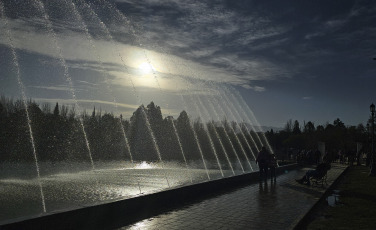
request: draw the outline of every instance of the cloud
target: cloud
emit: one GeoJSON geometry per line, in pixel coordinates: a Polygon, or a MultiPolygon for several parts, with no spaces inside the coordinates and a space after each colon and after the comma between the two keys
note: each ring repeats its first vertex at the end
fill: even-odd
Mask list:
{"type": "MultiPolygon", "coordinates": [[[[156,66],[160,63],[159,59],[167,54],[159,53],[133,46],[113,41],[93,40],[94,47],[88,44],[86,35],[79,31],[72,31],[68,30],[63,33],[57,34],[57,41],[67,65],[71,68],[77,68],[96,71],[122,71],[122,66],[125,66],[129,74],[133,74],[132,68],[137,68],[139,64],[147,58],[156,66]],[[124,62],[119,57],[121,55],[124,62]]],[[[249,64],[240,59],[235,56],[222,55],[218,54],[216,58],[208,59],[209,61],[203,62],[197,59],[205,57],[211,57],[220,48],[212,46],[207,48],[195,50],[190,48],[185,57],[190,57],[192,61],[179,57],[169,54],[170,60],[174,59],[173,64],[180,66],[181,63],[195,70],[195,77],[206,78],[209,80],[234,82],[232,78],[237,78],[238,72],[246,71],[249,64]],[[209,64],[226,64],[227,68],[212,66],[209,64]],[[235,57],[235,61],[229,60],[235,57]]],[[[58,48],[54,42],[51,34],[43,33],[43,31],[27,31],[28,39],[26,44],[23,38],[28,27],[28,23],[20,20],[10,20],[10,28],[13,34],[13,41],[16,49],[23,50],[49,56],[53,59],[58,60],[60,59],[58,48]]],[[[169,44],[179,48],[190,47],[198,41],[196,39],[188,38],[185,33],[179,35],[187,39],[180,39],[166,40],[169,44]]],[[[177,70],[171,73],[176,74],[193,75],[188,71],[178,71],[177,68],[170,68],[177,70]]],[[[0,40],[0,43],[7,45],[5,38],[0,40]]],[[[254,62],[253,67],[258,66],[254,62]]]]}
{"type": "Polygon", "coordinates": [[[240,86],[246,89],[251,89],[257,92],[262,92],[266,91],[266,88],[264,87],[259,86],[255,86],[248,84],[244,84],[240,86]]]}
{"type": "Polygon", "coordinates": [[[344,25],[347,21],[347,19],[336,19],[334,20],[330,20],[326,22],[325,21],[325,26],[329,29],[333,29],[338,28],[344,25]]]}
{"type": "MultiPolygon", "coordinates": [[[[146,35],[143,43],[150,47],[154,47],[155,44],[166,52],[197,63],[211,69],[216,69],[216,73],[222,71],[224,74],[231,75],[230,78],[237,78],[242,75],[246,74],[250,79],[260,78],[270,79],[270,76],[281,76],[274,72],[270,74],[268,70],[274,69],[277,72],[282,72],[279,66],[273,64],[261,58],[251,59],[243,55],[246,51],[256,50],[260,51],[274,47],[279,46],[288,41],[287,38],[276,37],[283,34],[292,29],[288,26],[277,24],[264,15],[262,16],[255,11],[249,11],[248,14],[240,14],[237,11],[227,8],[219,2],[213,2],[209,3],[189,0],[184,2],[171,0],[167,1],[147,1],[143,3],[132,1],[118,1],[119,3],[126,2],[127,10],[130,12],[136,11],[141,15],[137,10],[141,10],[148,14],[147,20],[143,20],[142,24],[146,35]],[[172,7],[178,14],[171,14],[170,11],[172,7]],[[147,36],[151,39],[147,41],[147,36]]],[[[226,82],[236,82],[233,79],[226,82]]],[[[217,78],[219,81],[223,78],[217,78]]]]}
{"type": "MultiPolygon", "coordinates": [[[[70,90],[71,89],[67,86],[27,86],[31,88],[42,89],[48,90],[59,91],[64,91],[69,92],[70,90]]],[[[79,89],[76,89],[76,91],[79,91],[79,89]]]]}
{"type": "Polygon", "coordinates": [[[304,38],[308,40],[319,37],[326,36],[329,34],[331,34],[342,27],[344,27],[348,20],[347,18],[342,18],[344,19],[333,19],[322,22],[319,26],[315,27],[313,31],[304,35],[304,38]]]}
{"type": "Polygon", "coordinates": [[[251,31],[245,31],[239,35],[241,36],[236,40],[236,44],[243,46],[251,45],[257,41],[272,37],[286,33],[288,29],[284,27],[280,27],[268,25],[264,25],[266,26],[261,28],[255,28],[251,27],[247,28],[251,31]]]}
{"type": "Polygon", "coordinates": [[[313,33],[310,33],[305,35],[304,38],[309,40],[310,39],[320,36],[324,35],[324,33],[322,32],[317,32],[313,33]]]}
{"type": "MultiPolygon", "coordinates": [[[[76,102],[80,105],[85,104],[90,105],[94,105],[105,108],[110,108],[109,111],[110,111],[114,110],[115,106],[119,107],[119,112],[121,112],[128,111],[126,115],[131,115],[132,111],[136,110],[137,109],[139,105],[133,104],[119,103],[118,101],[116,104],[112,101],[94,100],[90,100],[80,99],[76,100],[76,101],[72,99],[52,98],[33,98],[36,102],[43,103],[48,103],[53,104],[57,102],[61,104],[67,105],[71,105],[73,107],[75,106],[76,102]]],[[[84,109],[88,107],[89,106],[84,106],[80,109],[84,109]]],[[[80,111],[78,112],[82,112],[84,111],[80,111]]]]}
{"type": "Polygon", "coordinates": [[[259,92],[264,92],[266,90],[265,87],[255,86],[253,87],[251,87],[254,91],[259,92]]]}
{"type": "Polygon", "coordinates": [[[265,41],[261,43],[257,44],[252,44],[250,48],[252,50],[261,50],[270,49],[274,47],[277,47],[285,45],[283,44],[290,45],[287,43],[291,40],[289,38],[285,37],[285,38],[270,40],[272,41],[265,41]]]}
{"type": "Polygon", "coordinates": [[[311,96],[306,96],[301,98],[304,100],[310,100],[314,98],[311,96]]]}
{"type": "Polygon", "coordinates": [[[212,56],[215,52],[219,51],[221,49],[218,47],[212,47],[208,46],[210,47],[206,47],[196,50],[192,50],[190,56],[193,58],[197,58],[208,57],[212,56]]]}
{"type": "MultiPolygon", "coordinates": [[[[129,81],[123,80],[130,76],[137,79],[135,72],[139,65],[147,59],[156,67],[157,77],[169,75],[182,76],[246,86],[252,80],[269,81],[284,78],[297,77],[299,72],[310,66],[322,57],[330,57],[337,52],[330,46],[325,49],[309,40],[326,36],[333,30],[339,29],[349,24],[349,17],[358,17],[363,8],[354,8],[350,14],[341,17],[335,16],[313,22],[302,32],[298,31],[298,22],[287,22],[283,20],[286,15],[280,14],[273,15],[249,8],[226,7],[221,1],[206,2],[190,0],[185,1],[171,0],[115,0],[116,7],[127,13],[123,17],[116,12],[112,12],[109,6],[90,4],[102,19],[102,25],[95,20],[89,21],[83,17],[93,38],[94,47],[90,45],[78,22],[69,22],[68,18],[74,17],[67,12],[67,17],[60,21],[54,18],[54,30],[58,31],[57,38],[69,68],[95,72],[105,71],[113,84],[123,84],[130,86],[129,81]],[[103,24],[107,26],[113,38],[112,42],[104,35],[103,24]],[[296,38],[301,34],[302,41],[296,38]]],[[[16,48],[50,56],[55,59],[59,59],[57,49],[51,39],[51,35],[40,29],[43,24],[41,19],[28,19],[28,21],[15,18],[9,20],[16,48]],[[28,37],[27,45],[24,39],[26,33],[28,37]]],[[[340,35],[337,39],[348,40],[349,36],[340,35]]],[[[266,88],[249,87],[257,91],[262,91],[266,88]]],[[[0,44],[5,41],[0,33],[0,44]]],[[[85,14],[84,7],[79,8],[85,14]]],[[[306,26],[304,20],[301,27],[306,26]]]]}

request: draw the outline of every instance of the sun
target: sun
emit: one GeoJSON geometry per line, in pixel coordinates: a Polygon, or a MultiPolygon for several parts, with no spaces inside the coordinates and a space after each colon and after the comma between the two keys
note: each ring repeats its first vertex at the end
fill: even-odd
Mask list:
{"type": "Polygon", "coordinates": [[[148,74],[152,73],[155,69],[154,68],[151,64],[147,62],[145,62],[141,63],[138,67],[139,71],[143,74],[148,74]]]}

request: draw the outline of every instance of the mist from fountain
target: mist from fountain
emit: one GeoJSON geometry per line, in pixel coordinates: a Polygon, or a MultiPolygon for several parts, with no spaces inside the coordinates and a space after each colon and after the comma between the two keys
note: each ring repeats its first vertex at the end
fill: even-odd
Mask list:
{"type": "Polygon", "coordinates": [[[177,140],[179,147],[181,153],[187,170],[191,173],[189,173],[190,175],[190,180],[192,184],[193,182],[192,173],[190,168],[189,168],[185,154],[183,149],[179,135],[173,120],[172,118],[167,119],[170,121],[174,131],[175,136],[177,140]]]}
{"type": "MultiPolygon", "coordinates": [[[[263,143],[260,137],[259,130],[257,132],[254,121],[251,121],[248,117],[244,109],[240,109],[238,110],[242,111],[243,118],[247,123],[251,125],[251,130],[255,133],[259,144],[257,145],[253,138],[252,139],[254,142],[257,149],[257,151],[259,151],[263,145],[263,143]]],[[[224,88],[228,94],[229,94],[234,98],[235,98],[233,94],[232,94],[230,89],[228,89],[224,88]]],[[[233,100],[238,107],[238,108],[242,108],[242,107],[236,99],[233,99],[233,100]]],[[[232,88],[232,90],[236,90],[234,89],[232,88]]],[[[250,108],[249,111],[251,111],[250,108]]],[[[244,127],[247,128],[247,126],[244,127]]]]}
{"type": "MultiPolygon", "coordinates": [[[[171,122],[171,125],[173,128],[174,133],[178,143],[179,147],[181,153],[187,170],[190,171],[190,179],[192,184],[193,182],[192,173],[188,165],[186,157],[183,149],[179,135],[174,122],[169,112],[169,117],[171,117],[167,119],[171,122]]],[[[164,93],[160,85],[157,75],[156,71],[152,68],[151,69],[152,73],[154,77],[156,83],[161,94],[163,94],[164,93]]],[[[152,66],[152,64],[145,51],[144,49],[143,52],[143,53],[147,62],[149,66],[152,66]]],[[[167,103],[166,108],[168,111],[168,105],[167,103]]],[[[210,179],[209,175],[208,178],[210,179]]]]}
{"type": "MultiPolygon", "coordinates": [[[[233,125],[229,124],[230,131],[235,134],[235,139],[238,144],[239,145],[244,156],[251,170],[252,172],[253,170],[253,168],[247,155],[245,150],[242,145],[237,135],[235,129],[231,126],[233,125]]],[[[231,114],[233,120],[237,120],[236,119],[231,110],[228,106],[230,106],[225,102],[227,101],[223,101],[225,106],[224,107],[230,112],[230,116],[231,114]]],[[[249,149],[253,155],[253,152],[248,143],[243,133],[242,134],[242,130],[240,130],[240,133],[243,137],[245,141],[245,142],[249,148],[249,149]]],[[[214,111],[215,111],[215,109],[213,105],[213,101],[212,103],[209,103],[214,111]]],[[[216,104],[219,104],[219,101],[215,100],[214,96],[213,98],[211,99],[216,101],[216,104]]],[[[222,107],[217,107],[220,108],[218,109],[223,111],[222,107]]],[[[236,124],[238,125],[237,122],[236,124]]],[[[210,98],[209,96],[208,98],[210,98]]],[[[227,135],[228,137],[228,134],[227,135]]]]}
{"type": "MultiPolygon", "coordinates": [[[[251,164],[246,153],[244,148],[239,139],[234,128],[233,128],[231,124],[226,124],[228,123],[224,122],[228,120],[226,118],[223,122],[222,120],[223,129],[224,127],[226,135],[230,140],[228,133],[230,133],[226,131],[226,125],[231,133],[236,134],[234,135],[235,141],[235,142],[240,148],[240,149],[244,156],[252,172],[253,170],[252,166],[251,164]]],[[[219,101],[217,100],[213,97],[208,97],[209,104],[210,104],[215,113],[218,113],[213,105],[213,103],[219,104],[219,101]],[[213,100],[210,100],[211,99],[213,100]]],[[[228,108],[226,103],[223,103],[224,106],[223,107],[226,108],[230,111],[230,115],[232,115],[232,112],[228,108]]],[[[218,110],[221,110],[223,114],[226,114],[222,108],[222,107],[219,107],[218,106],[218,110]]],[[[225,117],[227,118],[228,116],[226,115],[225,117]]],[[[234,118],[233,116],[234,120],[237,120],[234,118]]],[[[234,144],[233,145],[234,147],[234,144]]]]}
{"type": "MultiPolygon", "coordinates": [[[[239,120],[243,120],[241,114],[240,116],[239,110],[241,110],[238,102],[235,100],[233,99],[231,102],[230,100],[227,96],[227,94],[225,94],[226,101],[228,105],[230,105],[235,112],[239,120]],[[238,108],[233,104],[234,102],[238,107],[238,108]],[[233,103],[231,103],[232,101],[233,103]]],[[[237,124],[245,139],[246,139],[244,132],[245,133],[251,133],[247,126],[245,125],[244,125],[241,127],[239,124],[237,124]],[[244,131],[242,127],[246,130],[244,131]]],[[[253,135],[249,135],[250,139],[255,147],[257,152],[261,151],[260,150],[260,149],[252,136],[253,135]]],[[[249,147],[255,160],[256,158],[256,157],[249,144],[247,140],[246,144],[247,142],[248,149],[249,147]]],[[[233,96],[231,92],[227,92],[232,96],[233,96]]],[[[257,137],[259,137],[257,133],[257,137]]],[[[260,143],[261,145],[261,141],[260,139],[260,143]]],[[[244,113],[243,109],[242,112],[244,113]]]]}
{"type": "MultiPolygon", "coordinates": [[[[206,134],[210,144],[212,151],[215,156],[217,156],[217,152],[214,145],[213,141],[208,131],[207,126],[206,127],[206,132],[207,130],[206,134]]],[[[194,104],[195,109],[196,107],[196,111],[199,115],[199,117],[203,117],[201,111],[198,106],[195,100],[192,99],[192,100],[194,104]]],[[[208,173],[208,178],[210,181],[210,177],[208,173]]]]}
{"type": "MultiPolygon", "coordinates": [[[[237,110],[234,106],[230,101],[226,94],[222,94],[225,96],[222,96],[220,92],[218,94],[221,100],[226,105],[225,107],[228,111],[233,120],[241,120],[241,118],[237,110]],[[236,113],[236,117],[235,115],[236,113]]],[[[239,127],[239,132],[241,136],[244,140],[254,159],[254,160],[256,159],[255,155],[246,138],[242,128],[240,126],[236,121],[235,125],[238,129],[239,127]]],[[[250,136],[257,150],[258,152],[259,150],[256,144],[253,139],[252,136],[250,136]]],[[[245,155],[247,159],[247,162],[250,163],[250,162],[247,156],[245,155]]],[[[234,133],[235,132],[235,128],[233,128],[234,133]]],[[[219,103],[219,101],[216,102],[219,103]]]]}
{"type": "MultiPolygon", "coordinates": [[[[190,126],[192,132],[194,136],[195,142],[196,143],[202,160],[207,176],[208,180],[210,180],[210,176],[208,170],[205,160],[203,152],[196,133],[195,129],[190,126]]],[[[182,94],[180,94],[181,99],[184,105],[185,110],[187,110],[186,102],[182,94]]],[[[223,178],[223,171],[221,171],[222,176],[223,178]]]]}
{"type": "MultiPolygon", "coordinates": [[[[220,146],[225,156],[233,175],[235,175],[235,171],[233,167],[232,163],[229,157],[226,149],[223,144],[222,140],[219,135],[217,131],[215,126],[214,121],[206,121],[207,122],[209,122],[206,127],[207,131],[207,136],[209,140],[214,156],[215,155],[218,165],[220,171],[222,175],[223,178],[225,176],[224,175],[221,164],[218,157],[218,154],[208,128],[209,124],[213,127],[212,131],[213,130],[216,140],[218,140],[220,146]]],[[[196,98],[197,99],[192,98],[194,96],[191,96],[191,101],[192,101],[196,110],[196,113],[200,116],[198,117],[203,118],[205,117],[202,113],[196,101],[198,101],[200,105],[206,116],[206,117],[210,117],[210,114],[207,109],[203,104],[199,96],[195,94],[196,98]]],[[[226,135],[227,139],[232,147],[232,149],[237,158],[243,173],[245,172],[242,165],[240,160],[230,139],[227,134],[226,128],[222,127],[224,128],[224,132],[226,135]]],[[[194,77],[195,75],[196,74],[192,70],[188,68],[189,71],[188,71],[190,75],[194,77]]],[[[191,82],[189,80],[183,79],[187,84],[188,86],[191,82]]],[[[213,110],[216,117],[220,120],[218,115],[216,111],[214,110],[213,110]]],[[[187,91],[191,90],[190,89],[187,85],[187,91]]]]}
{"type": "Polygon", "coordinates": [[[5,30],[11,50],[13,60],[13,64],[15,69],[17,81],[21,92],[22,100],[23,104],[26,114],[26,122],[27,122],[30,139],[31,144],[32,144],[33,155],[37,174],[37,178],[38,184],[40,190],[42,207],[43,208],[43,212],[46,212],[46,207],[44,194],[42,185],[37,154],[35,143],[32,126],[31,124],[32,122],[30,118],[29,111],[27,103],[27,97],[25,92],[25,88],[23,82],[21,78],[20,68],[18,59],[15,47],[13,43],[13,37],[10,30],[8,28],[8,21],[6,17],[5,16],[3,3],[1,1],[0,3],[0,11],[1,17],[4,21],[5,26],[6,30],[5,30]]]}
{"type": "Polygon", "coordinates": [[[159,149],[159,147],[156,140],[154,133],[151,127],[149,119],[147,115],[143,106],[141,106],[141,111],[143,116],[145,120],[146,125],[150,135],[153,142],[153,144],[160,162],[161,162],[163,171],[164,171],[164,175],[168,186],[169,188],[170,186],[169,180],[168,180],[166,171],[164,169],[164,163],[162,159],[161,153],[159,149]]]}
{"type": "MultiPolygon", "coordinates": [[[[209,169],[208,171],[207,165],[205,161],[204,155],[202,150],[201,145],[198,139],[196,131],[192,126],[189,126],[190,131],[192,132],[194,137],[195,143],[200,154],[203,165],[207,175],[208,180],[210,180],[209,169]]],[[[183,156],[185,164],[187,169],[189,168],[187,162],[184,151],[182,147],[182,144],[174,122],[173,119],[170,119],[171,122],[177,139],[178,139],[179,146],[183,156]]],[[[182,93],[178,93],[179,96],[182,102],[184,111],[189,111],[186,100],[183,95],[182,93]]],[[[163,91],[161,87],[154,69],[152,68],[153,75],[156,83],[161,93],[164,92],[165,94],[167,93],[163,91]]],[[[152,64],[146,54],[145,50],[143,50],[143,52],[149,66],[152,64]]],[[[221,166],[218,160],[218,158],[216,154],[217,160],[222,177],[224,177],[224,174],[221,166]]],[[[169,74],[171,74],[171,71],[168,65],[166,65],[166,68],[169,74]]],[[[170,60],[175,65],[176,65],[175,60],[170,60]]],[[[191,174],[191,181],[193,184],[192,177],[192,171],[191,174]]],[[[215,151],[213,144],[212,146],[212,150],[215,151]]],[[[187,86],[186,90],[188,91],[189,87],[187,86]]],[[[166,104],[166,108],[168,109],[168,104],[166,104]]],[[[197,113],[197,109],[196,107],[196,111],[197,113]]],[[[210,138],[209,135],[208,138],[210,138]]]]}
{"type": "MultiPolygon", "coordinates": [[[[119,48],[113,38],[113,37],[105,24],[101,20],[94,10],[91,7],[91,6],[82,0],[77,0],[80,4],[90,15],[92,20],[95,20],[104,34],[106,39],[115,47],[114,51],[119,58],[121,62],[125,72],[130,73],[125,63],[123,55],[119,52],[119,48]]],[[[127,135],[123,125],[122,124],[122,115],[119,124],[119,126],[121,129],[127,149],[129,153],[131,163],[134,164],[132,153],[127,135]]],[[[114,106],[117,113],[118,113],[118,106],[116,97],[113,95],[113,91],[108,80],[108,75],[103,74],[107,87],[113,98],[114,106]]],[[[89,41],[94,50],[96,50],[96,48],[92,41],[91,36],[84,22],[76,8],[75,7],[75,11],[83,25],[89,41]]],[[[138,93],[137,94],[136,88],[131,77],[129,77],[135,97],[138,99],[136,103],[141,104],[142,100],[138,93]]],[[[96,53],[95,51],[97,59],[100,64],[102,70],[104,74],[103,64],[97,51],[96,53]]],[[[137,181],[137,185],[141,194],[142,192],[139,179],[137,181]]],[[[75,4],[72,2],[73,6],[75,4]]]]}
{"type": "MultiPolygon", "coordinates": [[[[63,66],[64,70],[64,76],[69,85],[70,92],[75,104],[75,106],[79,112],[80,114],[81,110],[76,96],[75,88],[71,76],[70,77],[68,66],[62,52],[62,50],[57,39],[57,36],[54,30],[48,15],[46,11],[43,3],[39,0],[38,0],[34,2],[33,3],[43,16],[47,29],[48,35],[52,37],[56,49],[58,53],[59,59],[61,66],[63,66]]],[[[90,146],[82,117],[82,113],[79,117],[80,124],[84,137],[92,169],[94,170],[95,168],[90,146]]]]}
{"type": "MultiPolygon", "coordinates": [[[[237,97],[236,98],[237,100],[235,101],[240,101],[245,109],[246,109],[252,118],[254,122],[252,122],[246,115],[247,120],[252,124],[254,123],[258,130],[258,134],[259,132],[262,136],[266,145],[270,152],[271,151],[274,155],[274,152],[269,143],[269,142],[266,137],[264,132],[261,127],[261,126],[257,120],[253,112],[249,107],[247,104],[238,92],[233,88],[232,87],[234,93],[235,92],[237,97]]],[[[260,141],[262,144],[261,140],[260,141]]]]}
{"type": "MultiPolygon", "coordinates": [[[[222,127],[223,127],[226,138],[230,144],[235,155],[244,174],[245,171],[242,164],[240,159],[230,138],[223,123],[222,122],[222,127]]],[[[223,146],[222,141],[217,132],[215,128],[215,125],[213,121],[211,121],[216,138],[219,140],[221,146],[225,154],[234,175],[235,175],[232,164],[229,159],[226,149],[223,146]]],[[[235,139],[238,144],[240,147],[242,152],[246,159],[251,170],[253,172],[253,168],[243,147],[236,134],[235,135],[235,139]]],[[[196,95],[196,98],[207,117],[210,117],[210,114],[207,109],[203,104],[202,101],[198,95],[196,95]]],[[[211,107],[214,114],[217,118],[219,120],[220,120],[218,114],[218,113],[215,108],[212,101],[207,102],[211,107]]],[[[196,110],[199,115],[199,117],[204,117],[201,112],[196,103],[196,100],[192,100],[195,105],[196,110]]],[[[212,144],[213,148],[216,158],[218,159],[218,155],[214,147],[214,145],[209,135],[211,146],[212,144]]],[[[189,69],[189,74],[193,77],[197,77],[194,75],[196,75],[193,71],[189,69]]],[[[229,127],[234,134],[236,132],[235,131],[230,125],[229,127]]],[[[255,157],[251,148],[249,148],[254,157],[255,159],[255,157]]],[[[207,80],[201,83],[206,85],[207,80]]],[[[249,147],[248,142],[245,138],[245,141],[249,147]]],[[[219,109],[221,109],[223,113],[224,113],[221,107],[219,105],[219,109]]],[[[183,79],[188,83],[187,79],[183,79]]],[[[225,108],[228,105],[224,104],[225,108]]],[[[229,111],[232,113],[230,109],[229,111]]],[[[253,140],[252,135],[251,138],[253,140]]],[[[220,165],[219,160],[218,162],[220,165]]]]}
{"type": "MultiPolygon", "coordinates": [[[[246,163],[253,172],[252,161],[247,157],[247,152],[255,156],[252,149],[258,147],[247,127],[245,132],[237,122],[246,116],[244,108],[252,112],[240,95],[235,96],[216,86],[210,87],[215,91],[214,95],[201,96],[190,92],[191,86],[206,87],[207,81],[200,80],[194,70],[187,67],[188,75],[194,79],[182,76],[175,76],[188,85],[179,95],[184,106],[184,112],[192,112],[197,114],[196,122],[191,122],[192,117],[186,116],[187,129],[183,129],[178,123],[171,115],[164,120],[171,126],[170,145],[175,145],[174,156],[164,150],[169,147],[161,139],[150,111],[153,107],[144,108],[141,87],[136,85],[129,66],[106,22],[99,15],[103,11],[115,18],[119,24],[126,27],[141,50],[147,63],[152,66],[152,60],[141,42],[140,36],[128,18],[109,2],[100,0],[88,3],[83,0],[67,0],[45,3],[41,0],[26,2],[27,6],[35,10],[32,16],[38,18],[43,30],[53,45],[54,51],[50,55],[57,61],[68,90],[73,101],[71,123],[78,121],[79,130],[68,130],[72,133],[81,134],[80,139],[75,141],[84,143],[86,149],[67,151],[66,158],[54,161],[50,154],[43,153],[44,161],[39,161],[38,142],[43,143],[39,136],[33,134],[35,121],[29,113],[26,90],[22,79],[21,66],[17,54],[23,50],[13,45],[12,29],[5,30],[13,60],[14,70],[26,115],[29,135],[37,174],[36,178],[20,177],[12,172],[12,160],[1,162],[5,172],[0,179],[6,186],[3,192],[0,208],[14,206],[15,216],[0,211],[0,221],[13,218],[68,208],[74,208],[90,205],[94,205],[98,202],[122,198],[130,198],[143,193],[151,193],[174,187],[215,179],[246,172],[246,163]],[[103,35],[99,38],[109,42],[125,76],[129,80],[137,106],[141,105],[128,122],[120,113],[119,118],[112,116],[116,130],[111,131],[122,138],[121,142],[109,142],[118,144],[119,158],[111,158],[111,152],[99,156],[106,148],[98,150],[101,145],[93,134],[93,124],[100,124],[104,122],[100,114],[95,114],[95,105],[92,116],[88,117],[79,94],[82,89],[78,86],[68,57],[64,56],[64,47],[58,28],[64,28],[64,23],[58,24],[58,19],[53,17],[53,5],[58,2],[64,14],[68,14],[74,25],[74,30],[83,35],[90,47],[88,49],[93,56],[105,88],[111,97],[110,103],[118,116],[121,97],[117,96],[110,82],[111,74],[106,65],[100,49],[95,44],[95,35],[86,22],[85,14],[96,25],[96,29],[103,35]],[[39,187],[42,206],[42,212],[35,207],[35,197],[28,197],[28,189],[36,183],[39,187]],[[76,151],[87,152],[90,162],[74,155],[76,151]],[[235,127],[221,120],[219,112],[235,122],[235,127]],[[190,143],[182,137],[185,132],[193,137],[190,143]],[[192,149],[196,149],[197,155],[192,156],[192,149]],[[240,107],[239,100],[248,107],[240,107]],[[138,119],[140,124],[131,123],[138,119]],[[139,132],[134,135],[132,128],[139,132]],[[124,152],[129,153],[129,158],[125,156],[124,152]],[[192,108],[188,106],[189,102],[193,104],[192,108]],[[211,117],[217,117],[217,123],[211,117]],[[85,169],[90,163],[90,170],[85,169]],[[144,132],[136,130],[145,128],[144,132]],[[74,162],[74,158],[82,161],[74,162]],[[5,194],[12,197],[7,199],[5,194]],[[149,144],[153,149],[148,149],[149,144]],[[140,143],[146,145],[140,147],[140,143]],[[248,143],[251,138],[252,144],[248,143]]],[[[160,95],[168,95],[167,91],[163,90],[159,80],[163,78],[157,70],[151,70],[160,95]]],[[[4,28],[9,28],[5,5],[0,1],[1,21],[5,24],[4,28]]],[[[18,159],[24,174],[28,174],[28,162],[18,159]]],[[[171,61],[177,66],[186,64],[171,61]]],[[[68,149],[75,145],[68,141],[68,149]]],[[[64,117],[57,112],[56,119],[64,117]]],[[[169,111],[168,102],[164,108],[169,111]]],[[[51,138],[57,138],[52,133],[51,138]]],[[[95,103],[95,96],[91,103],[95,103]]]]}
{"type": "MultiPolygon", "coordinates": [[[[219,135],[216,129],[215,130],[215,125],[213,121],[211,121],[211,125],[213,126],[213,131],[214,129],[215,136],[219,142],[222,149],[230,166],[234,176],[235,174],[235,172],[233,168],[234,168],[229,158],[228,153],[223,144],[222,140],[219,135]]],[[[239,158],[232,142],[230,139],[226,130],[226,128],[223,123],[221,123],[226,139],[230,144],[232,152],[234,153],[236,157],[243,172],[244,174],[244,169],[239,158]]],[[[208,111],[207,111],[200,98],[198,97],[200,96],[196,96],[198,101],[199,101],[201,106],[206,112],[208,116],[210,116],[208,111]]],[[[214,112],[219,121],[220,119],[218,115],[218,114],[211,103],[208,104],[211,105],[211,106],[214,112]]]]}

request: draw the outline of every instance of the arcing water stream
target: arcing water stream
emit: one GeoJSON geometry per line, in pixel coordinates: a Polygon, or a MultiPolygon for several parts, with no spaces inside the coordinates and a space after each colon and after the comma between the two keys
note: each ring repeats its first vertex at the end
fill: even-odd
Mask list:
{"type": "MultiPolygon", "coordinates": [[[[148,81],[137,74],[137,64],[132,63],[132,58],[145,60],[149,66],[162,60],[153,59],[154,52],[141,43],[142,34],[122,12],[109,2],[104,0],[91,1],[79,0],[27,1],[23,3],[0,0],[1,28],[5,28],[0,47],[1,51],[8,52],[12,60],[12,73],[15,77],[26,119],[23,123],[28,133],[27,141],[9,138],[9,142],[0,148],[13,147],[1,152],[0,163],[1,172],[0,211],[0,222],[15,218],[38,215],[42,213],[78,208],[118,199],[126,199],[143,194],[152,193],[172,188],[251,172],[255,169],[255,156],[253,149],[258,150],[264,143],[270,147],[263,133],[255,130],[253,123],[259,126],[251,110],[240,95],[221,85],[212,85],[199,77],[197,71],[182,61],[170,57],[169,65],[175,69],[184,69],[184,74],[164,73],[157,69],[150,68],[156,84],[141,85],[139,81],[148,81]],[[171,102],[161,103],[168,116],[159,122],[167,127],[154,126],[152,114],[143,104],[149,101],[144,98],[151,98],[156,101],[174,91],[161,83],[169,80],[181,82],[184,88],[176,93],[171,102]],[[50,114],[46,105],[35,117],[29,110],[28,97],[32,97],[52,103],[57,102],[71,106],[71,111],[59,112],[60,107],[56,104],[56,113],[50,114]],[[30,142],[34,161],[24,160],[17,146],[26,145],[30,142]],[[186,115],[184,119],[186,126],[182,128],[172,116],[184,109],[186,115]],[[102,112],[88,116],[86,104],[93,105],[102,112]],[[41,34],[38,38],[44,40],[39,43],[27,35],[34,29],[41,34]],[[243,129],[239,122],[248,123],[259,140],[254,140],[247,126],[243,129]],[[130,40],[125,46],[117,33],[129,35],[130,40]],[[14,5],[25,7],[26,16],[22,16],[14,5]],[[53,49],[46,51],[43,42],[50,42],[53,49]],[[76,56],[71,54],[75,48],[80,50],[76,56]],[[207,86],[212,93],[202,93],[207,86]],[[221,115],[231,120],[221,122],[221,115]],[[17,35],[23,30],[28,31],[22,36],[17,35]],[[92,93],[91,99],[87,99],[89,89],[92,93]],[[18,28],[23,22],[29,26],[18,28]],[[52,72],[40,70],[36,66],[41,67],[52,72]],[[52,95],[54,90],[62,94],[52,95]],[[41,93],[45,91],[50,92],[47,96],[41,93]],[[157,141],[166,140],[164,145],[157,141]],[[67,98],[60,92],[67,92],[67,98]],[[111,127],[111,120],[117,125],[111,127]],[[102,94],[108,97],[95,97],[102,94]],[[135,119],[142,124],[137,126],[135,119]],[[86,47],[79,47],[75,42],[86,47]],[[33,192],[37,187],[40,192],[33,192]],[[92,85],[86,88],[81,85],[92,85]]],[[[11,123],[18,114],[8,109],[5,118],[11,123]]],[[[10,135],[19,136],[15,129],[8,129],[10,135]]],[[[0,78],[6,78],[7,72],[3,71],[0,78]]]]}

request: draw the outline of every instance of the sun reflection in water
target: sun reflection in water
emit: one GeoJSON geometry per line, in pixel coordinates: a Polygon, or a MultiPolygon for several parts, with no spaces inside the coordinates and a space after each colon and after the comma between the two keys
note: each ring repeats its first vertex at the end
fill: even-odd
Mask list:
{"type": "Polygon", "coordinates": [[[135,168],[136,169],[151,169],[155,167],[150,163],[145,162],[147,161],[142,161],[142,162],[136,165],[135,168]]]}

